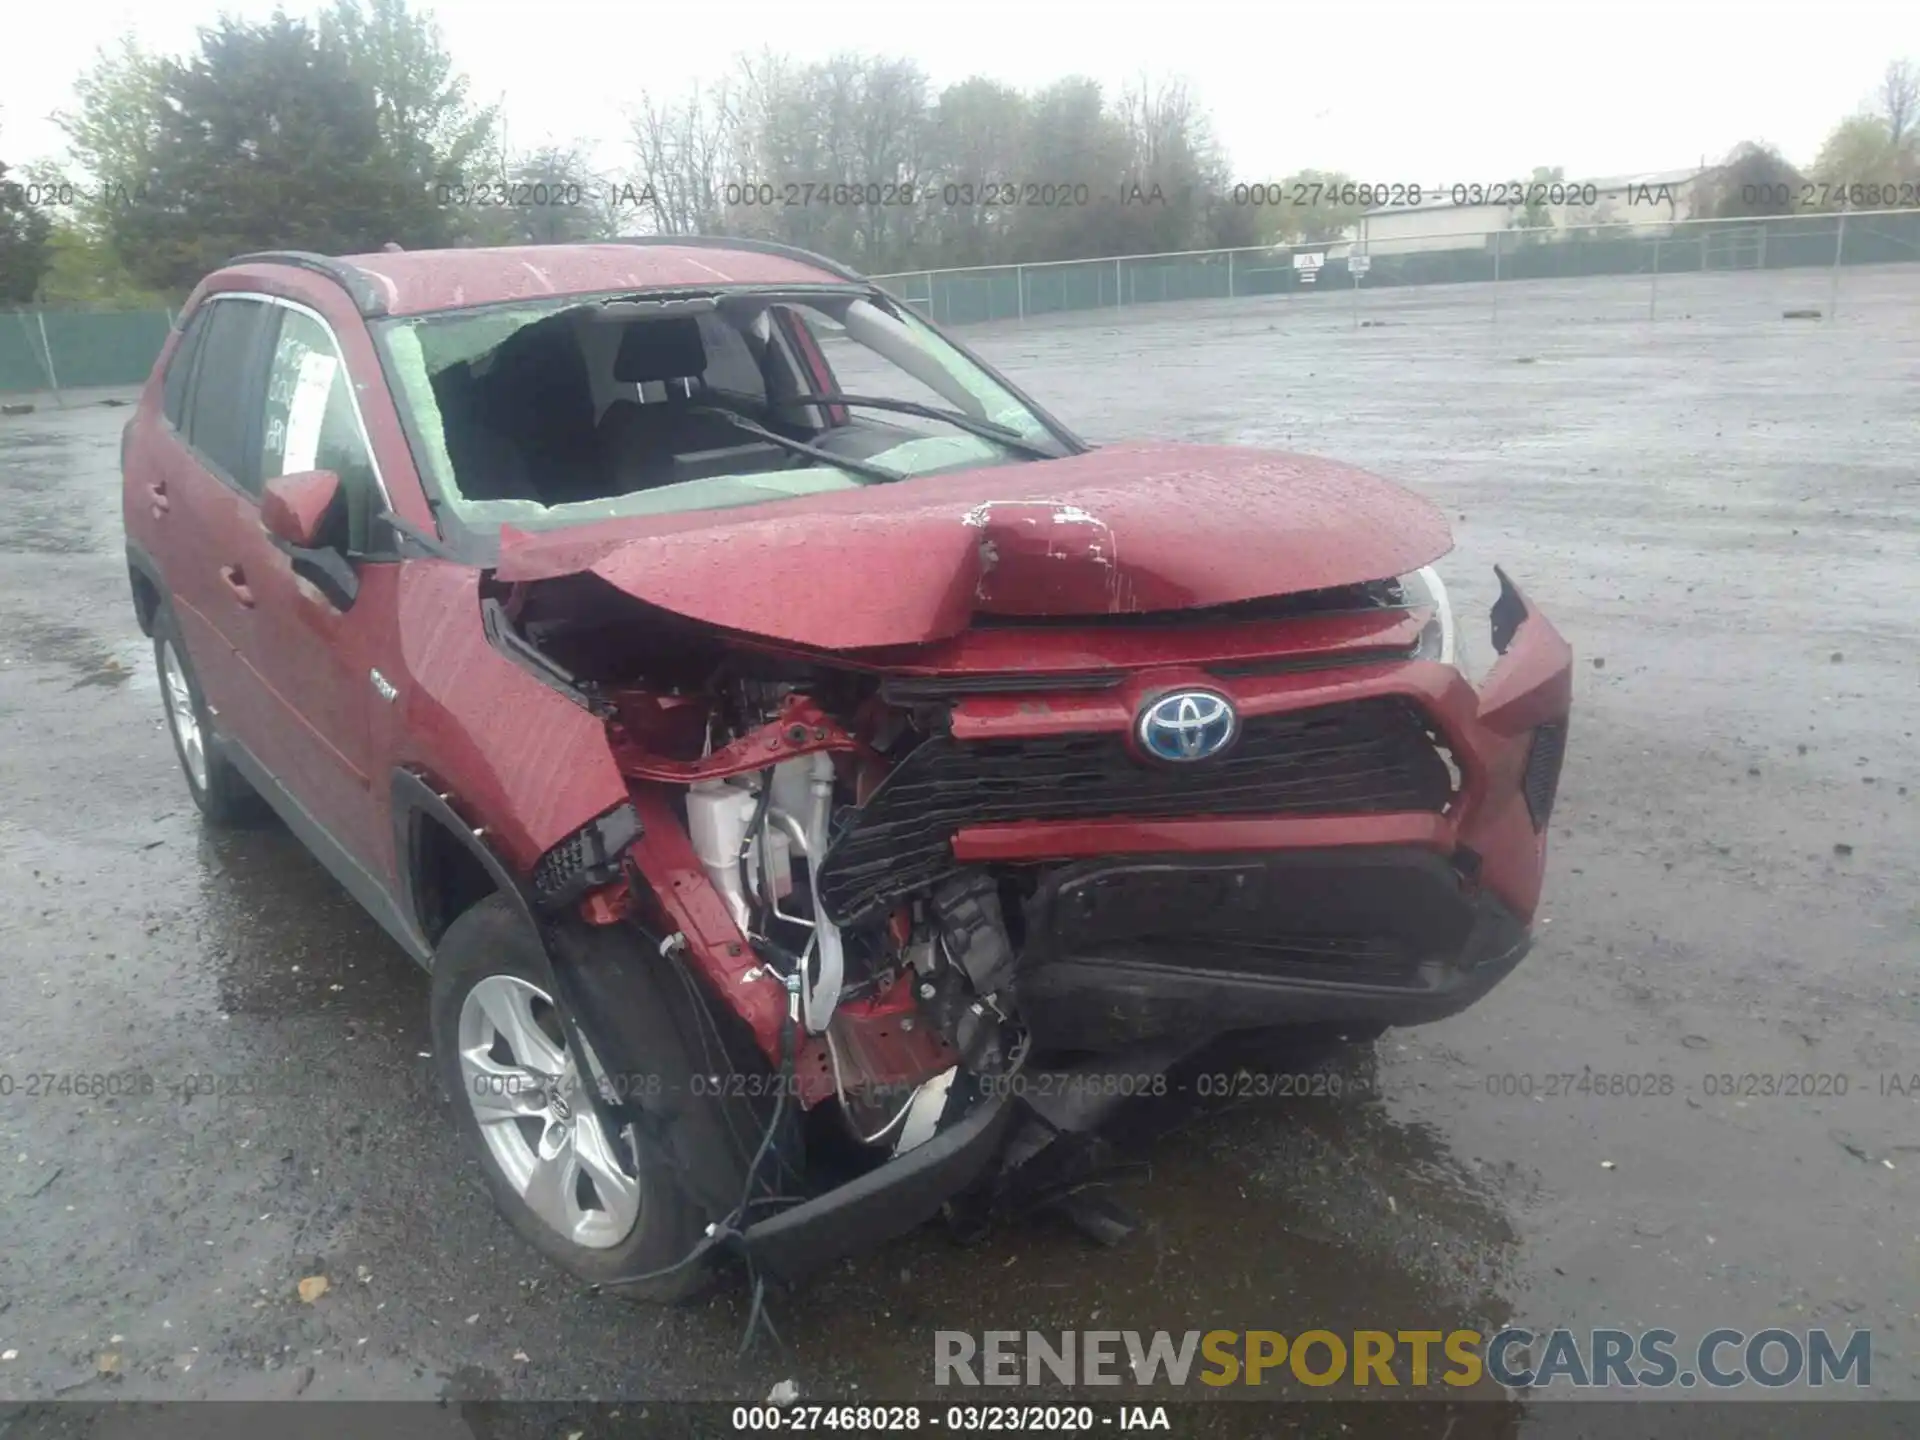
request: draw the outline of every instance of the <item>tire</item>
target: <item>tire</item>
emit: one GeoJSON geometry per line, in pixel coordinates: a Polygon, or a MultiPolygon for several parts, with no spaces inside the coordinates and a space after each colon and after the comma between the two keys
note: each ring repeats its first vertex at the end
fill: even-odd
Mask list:
{"type": "Polygon", "coordinates": [[[210,717],[198,680],[172,612],[163,606],[154,618],[152,633],[164,715],[191,797],[207,823],[220,829],[255,824],[268,813],[265,803],[227,756],[210,717]]]}
{"type": "MultiPolygon", "coordinates": [[[[496,893],[472,906],[451,923],[436,950],[431,979],[431,1024],[436,1065],[461,1132],[504,1219],[531,1245],[565,1271],[593,1285],[669,1269],[686,1258],[704,1237],[708,1217],[680,1186],[665,1158],[632,1131],[610,1138],[579,1087],[582,1067],[563,1042],[550,998],[551,970],[542,941],[510,898],[496,893]],[[556,1064],[561,1073],[542,1081],[556,1064]]],[[[619,1287],[624,1298],[674,1303],[703,1290],[713,1271],[704,1259],[642,1284],[619,1287]]],[[[682,1050],[670,1043],[645,1061],[646,1073],[675,1093],[685,1094],[693,1073],[682,1050]]],[[[589,1016],[576,1019],[596,1070],[607,1073],[600,1055],[615,1053],[589,1016]]]]}

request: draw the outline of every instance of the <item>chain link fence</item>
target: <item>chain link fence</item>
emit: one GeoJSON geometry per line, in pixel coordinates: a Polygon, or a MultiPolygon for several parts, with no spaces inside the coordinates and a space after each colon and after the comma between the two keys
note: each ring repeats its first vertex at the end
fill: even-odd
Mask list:
{"type": "Polygon", "coordinates": [[[1648,318],[1658,318],[1660,277],[1701,273],[1828,269],[1833,272],[1832,304],[1840,299],[1839,273],[1849,266],[1920,261],[1920,210],[1884,210],[1733,220],[1689,221],[1658,227],[1607,226],[1497,230],[1478,234],[1399,235],[1356,241],[921,271],[874,277],[892,293],[941,324],[965,324],[1166,301],[1214,299],[1603,276],[1645,276],[1648,318]]]}
{"type": "MultiPolygon", "coordinates": [[[[1721,273],[1796,272],[1800,283],[1777,288],[1787,304],[1818,303],[1829,316],[1844,302],[1843,271],[1858,266],[1920,261],[1920,210],[1880,210],[1738,220],[1690,221],[1659,227],[1609,226],[1498,230],[1479,235],[1408,235],[1357,241],[920,271],[874,277],[894,294],[941,324],[959,325],[1164,302],[1349,292],[1357,303],[1362,292],[1488,282],[1488,315],[1497,317],[1507,282],[1605,276],[1644,278],[1646,318],[1659,319],[1662,277],[1721,273]]],[[[171,325],[172,312],[47,309],[0,311],[0,393],[136,386],[144,381],[171,325]]]]}
{"type": "Polygon", "coordinates": [[[0,393],[11,393],[133,386],[144,382],[172,324],[172,312],[164,310],[87,310],[56,308],[0,310],[0,393]]]}

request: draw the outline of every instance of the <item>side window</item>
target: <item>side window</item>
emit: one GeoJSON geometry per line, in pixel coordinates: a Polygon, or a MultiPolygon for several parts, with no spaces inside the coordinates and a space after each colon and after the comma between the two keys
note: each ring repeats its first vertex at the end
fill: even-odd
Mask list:
{"type": "Polygon", "coordinates": [[[245,402],[256,376],[255,365],[263,327],[274,319],[270,307],[253,300],[227,299],[212,303],[194,381],[188,428],[188,442],[200,455],[246,491],[257,494],[259,487],[257,456],[249,442],[251,428],[245,402]]]}
{"type": "Polygon", "coordinates": [[[318,469],[335,471],[354,505],[375,492],[374,467],[357,419],[348,373],[328,330],[308,314],[278,306],[279,328],[269,368],[258,468],[262,483],[279,476],[318,469]]]}
{"type": "Polygon", "coordinates": [[[185,410],[195,357],[206,328],[206,319],[211,306],[203,304],[188,321],[183,336],[169,360],[163,383],[163,413],[166,420],[177,430],[185,429],[185,410]]]}

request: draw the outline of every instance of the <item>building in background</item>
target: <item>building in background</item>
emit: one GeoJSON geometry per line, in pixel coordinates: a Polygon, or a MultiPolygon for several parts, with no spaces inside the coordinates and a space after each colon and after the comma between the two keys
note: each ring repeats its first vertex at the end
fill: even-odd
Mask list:
{"type": "MultiPolygon", "coordinates": [[[[1538,207],[1537,224],[1563,230],[1583,226],[1623,226],[1633,230],[1661,229],[1694,216],[1705,186],[1719,167],[1697,167],[1581,181],[1548,182],[1564,192],[1564,199],[1538,207]]],[[[1480,198],[1466,187],[1438,187],[1424,203],[1378,207],[1365,213],[1353,228],[1355,247],[1374,255],[1457,249],[1491,241],[1490,235],[1523,225],[1524,204],[1495,202],[1485,193],[1499,187],[1482,185],[1480,198]]]]}

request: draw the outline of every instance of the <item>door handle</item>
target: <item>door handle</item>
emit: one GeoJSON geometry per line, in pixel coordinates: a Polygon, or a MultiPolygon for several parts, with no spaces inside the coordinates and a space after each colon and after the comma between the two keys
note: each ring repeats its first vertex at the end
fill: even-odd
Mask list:
{"type": "Polygon", "coordinates": [[[238,566],[223,566],[219,571],[221,578],[241,606],[249,608],[254,607],[255,599],[246,581],[243,570],[238,566]]]}
{"type": "Polygon", "coordinates": [[[156,481],[150,483],[146,486],[154,518],[158,518],[170,510],[170,501],[167,495],[164,482],[156,481]]]}

